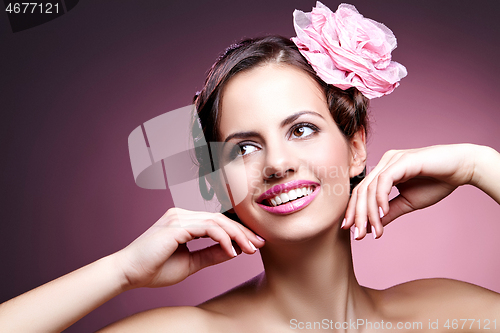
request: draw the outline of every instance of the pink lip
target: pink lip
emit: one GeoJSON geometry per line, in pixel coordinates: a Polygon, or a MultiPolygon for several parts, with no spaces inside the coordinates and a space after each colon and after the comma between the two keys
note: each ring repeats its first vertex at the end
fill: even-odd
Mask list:
{"type": "Polygon", "coordinates": [[[257,200],[258,205],[265,210],[271,213],[278,214],[288,214],[299,210],[304,208],[311,203],[319,192],[320,188],[320,184],[316,182],[304,180],[298,180],[274,186],[270,189],[261,195],[257,200]],[[275,207],[263,205],[262,202],[265,200],[273,197],[280,193],[290,191],[288,190],[299,188],[306,186],[315,186],[314,191],[310,195],[302,197],[297,199],[275,207]]]}

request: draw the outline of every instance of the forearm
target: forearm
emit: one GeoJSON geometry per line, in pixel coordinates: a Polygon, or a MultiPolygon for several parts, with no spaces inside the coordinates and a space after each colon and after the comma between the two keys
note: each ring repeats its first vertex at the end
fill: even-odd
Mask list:
{"type": "Polygon", "coordinates": [[[107,301],[121,293],[125,288],[126,282],[121,276],[112,256],[108,256],[41,286],[6,302],[0,305],[0,332],[60,332],[81,318],[107,301]]]}
{"type": "Polygon", "coordinates": [[[471,184],[479,188],[491,197],[498,203],[500,204],[500,154],[492,148],[484,146],[478,146],[475,155],[475,163],[474,174],[471,181],[471,184]]]}

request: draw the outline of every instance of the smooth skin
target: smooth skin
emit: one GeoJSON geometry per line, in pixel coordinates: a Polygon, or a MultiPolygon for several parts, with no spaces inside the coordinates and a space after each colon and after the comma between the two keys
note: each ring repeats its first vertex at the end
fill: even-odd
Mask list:
{"type": "MultiPolygon", "coordinates": [[[[467,184],[475,185],[500,204],[500,154],[491,148],[469,144],[438,146],[386,153],[378,165],[357,187],[350,198],[348,193],[326,192],[327,185],[343,184],[363,169],[366,161],[365,136],[362,130],[349,141],[344,141],[327,115],[326,102],[315,82],[305,74],[288,66],[269,64],[237,75],[226,86],[223,96],[221,131],[223,138],[236,131],[257,131],[259,136],[242,139],[234,144],[248,144],[241,150],[245,165],[272,171],[277,177],[249,176],[250,191],[243,201],[234,208],[246,226],[237,223],[220,214],[188,211],[172,207],[149,229],[126,248],[4,303],[0,305],[0,332],[60,332],[117,294],[139,287],[160,287],[172,285],[203,268],[233,258],[235,252],[252,254],[259,248],[266,271],[233,290],[195,307],[170,307],[146,311],[121,320],[100,331],[109,332],[291,332],[291,318],[303,323],[329,319],[335,322],[347,322],[361,318],[377,323],[422,322],[424,328],[404,331],[426,331],[429,319],[440,321],[439,331],[451,332],[442,325],[446,319],[473,318],[482,322],[497,319],[497,329],[480,330],[477,326],[462,325],[452,332],[500,332],[500,297],[497,293],[467,283],[445,279],[430,279],[413,281],[382,290],[374,290],[359,285],[354,274],[350,249],[350,226],[356,225],[359,240],[366,235],[366,221],[379,239],[383,234],[383,227],[401,215],[433,204],[450,194],[456,187],[467,184]],[[298,179],[312,180],[321,184],[322,190],[309,206],[286,216],[276,216],[260,211],[254,200],[263,191],[275,185],[298,179]],[[191,253],[185,244],[198,237],[209,237],[219,244],[191,253]],[[332,177],[315,167],[329,163],[347,169],[347,174],[332,177]],[[329,147],[334,142],[335,156],[303,156],[316,147],[329,147]],[[281,121],[305,108],[320,115],[304,114],[285,126],[281,121]],[[313,123],[320,131],[296,130],[304,122],[313,123]],[[389,202],[388,195],[393,185],[398,187],[400,195],[389,202]],[[268,89],[258,89],[258,82],[268,82],[268,89]],[[379,206],[385,215],[380,219],[379,206]],[[341,227],[345,215],[346,223],[341,227]]],[[[345,332],[371,332],[376,330],[348,327],[345,332]]]]}

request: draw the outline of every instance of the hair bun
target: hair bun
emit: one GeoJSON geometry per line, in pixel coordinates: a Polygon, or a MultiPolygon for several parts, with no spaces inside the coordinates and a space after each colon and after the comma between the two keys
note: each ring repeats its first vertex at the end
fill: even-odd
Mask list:
{"type": "Polygon", "coordinates": [[[368,116],[367,112],[369,105],[369,99],[362,94],[357,88],[353,87],[343,90],[332,85],[329,85],[327,93],[327,99],[329,107],[333,117],[344,134],[347,138],[351,138],[356,132],[363,128],[367,133],[368,129],[368,116]]]}

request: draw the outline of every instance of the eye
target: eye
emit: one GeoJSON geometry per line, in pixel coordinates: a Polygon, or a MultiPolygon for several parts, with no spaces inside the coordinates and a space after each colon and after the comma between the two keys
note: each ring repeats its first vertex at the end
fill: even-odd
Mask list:
{"type": "Polygon", "coordinates": [[[238,157],[247,155],[251,153],[252,153],[258,149],[257,147],[251,144],[245,143],[241,143],[236,145],[235,146],[231,153],[231,158],[233,159],[238,157]]]}
{"type": "Polygon", "coordinates": [[[292,137],[299,138],[304,138],[309,136],[317,132],[319,132],[318,131],[317,127],[311,124],[299,124],[292,128],[292,137]]]}
{"type": "Polygon", "coordinates": [[[239,155],[243,156],[253,152],[257,150],[258,149],[254,146],[249,144],[244,144],[240,146],[239,147],[239,155]]]}

